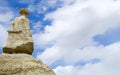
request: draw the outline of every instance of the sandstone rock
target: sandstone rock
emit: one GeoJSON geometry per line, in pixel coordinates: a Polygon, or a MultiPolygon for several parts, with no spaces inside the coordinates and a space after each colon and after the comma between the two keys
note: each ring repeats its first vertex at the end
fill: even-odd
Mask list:
{"type": "Polygon", "coordinates": [[[32,53],[34,49],[33,44],[32,35],[30,31],[30,24],[28,18],[29,12],[27,10],[23,9],[21,9],[20,12],[21,16],[14,19],[12,23],[11,24],[11,30],[8,30],[8,38],[6,42],[3,47],[3,52],[6,53],[23,53],[32,54],[32,53]]]}
{"type": "Polygon", "coordinates": [[[51,70],[53,69],[51,69],[46,65],[39,61],[38,61],[30,55],[26,54],[1,54],[0,57],[0,75],[57,75],[51,70]]]}

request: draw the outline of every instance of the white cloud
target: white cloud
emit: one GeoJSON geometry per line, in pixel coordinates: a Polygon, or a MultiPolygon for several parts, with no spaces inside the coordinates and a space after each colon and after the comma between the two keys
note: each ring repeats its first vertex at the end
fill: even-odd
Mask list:
{"type": "MultiPolygon", "coordinates": [[[[80,0],[76,0],[73,5],[66,5],[60,8],[59,8],[54,12],[47,15],[45,19],[52,19],[52,26],[46,26],[45,31],[45,33],[38,35],[40,34],[35,34],[36,37],[41,37],[37,39],[34,40],[37,40],[38,45],[42,45],[41,46],[49,44],[50,42],[54,42],[52,46],[53,47],[48,48],[40,55],[37,58],[48,64],[51,64],[58,60],[62,59],[67,62],[69,60],[73,61],[74,60],[68,57],[67,59],[67,56],[72,56],[77,53],[79,55],[80,52],[82,55],[80,48],[90,46],[97,44],[93,39],[93,37],[99,34],[104,34],[105,31],[114,27],[115,27],[119,26],[120,8],[119,1],[114,2],[113,0],[109,1],[107,0],[103,1],[94,0],[82,2],[80,0]],[[102,3],[102,7],[101,5],[102,3]],[[50,53],[51,51],[51,55],[50,53]]],[[[76,56],[75,58],[78,58],[74,61],[77,62],[81,59],[81,58],[76,56]]]]}
{"type": "Polygon", "coordinates": [[[5,0],[1,2],[0,5],[0,41],[1,39],[0,43],[0,47],[2,47],[5,42],[5,41],[7,37],[7,31],[10,27],[10,23],[11,21],[14,17],[14,13],[11,9],[10,7],[9,9],[9,6],[7,2],[7,0],[6,2],[5,0]]]}
{"type": "Polygon", "coordinates": [[[120,67],[118,62],[120,62],[119,58],[119,52],[120,44],[119,42],[108,46],[104,46],[97,43],[97,41],[94,41],[93,37],[100,34],[104,34],[106,31],[111,29],[112,28],[120,26],[119,24],[120,14],[120,4],[119,6],[120,1],[106,0],[99,0],[101,1],[95,0],[89,0],[91,1],[85,0],[74,0],[74,2],[70,3],[65,3],[69,1],[66,0],[62,7],[53,12],[46,15],[45,20],[47,19],[51,19],[52,21],[52,25],[50,26],[46,26],[45,29],[44,33],[37,33],[32,36],[34,37],[38,37],[34,39],[36,44],[41,48],[45,48],[45,51],[37,56],[37,59],[41,60],[45,63],[51,65],[55,64],[60,62],[56,62],[60,60],[63,63],[58,66],[54,69],[57,74],[58,75],[113,75],[115,71],[115,75],[119,75],[119,67],[120,67]],[[97,58],[101,60],[102,61],[96,64],[88,63],[84,66],[73,66],[75,65],[81,61],[89,61],[95,58],[97,58]],[[68,66],[62,67],[61,65],[63,65],[63,64],[68,66]],[[47,47],[48,45],[49,44],[52,46],[47,47]]]}
{"type": "Polygon", "coordinates": [[[4,28],[1,24],[0,26],[0,41],[1,39],[0,43],[0,47],[3,47],[3,45],[7,37],[7,32],[6,28],[4,28]]]}
{"type": "Polygon", "coordinates": [[[13,12],[9,11],[1,13],[0,14],[1,18],[0,16],[0,22],[4,23],[8,24],[6,23],[10,23],[11,19],[13,19],[13,12]]]}
{"type": "Polygon", "coordinates": [[[14,13],[10,7],[9,6],[7,2],[7,0],[6,2],[5,0],[1,2],[0,5],[0,24],[4,24],[4,26],[8,27],[6,25],[10,24],[11,21],[14,17],[14,13]]]}
{"type": "MultiPolygon", "coordinates": [[[[65,66],[64,67],[60,66],[56,67],[57,68],[53,70],[55,71],[57,75],[75,75],[73,74],[78,75],[119,75],[120,73],[119,68],[120,70],[120,64],[119,66],[120,61],[119,56],[120,58],[119,52],[120,52],[119,48],[120,50],[120,42],[116,43],[115,43],[105,47],[102,49],[100,49],[104,52],[98,53],[102,55],[101,57],[105,57],[103,58],[102,58],[101,62],[97,63],[98,64],[93,64],[89,63],[84,66],[75,66],[71,65],[65,66]]],[[[94,53],[92,53],[93,51],[90,53],[94,55],[94,53]]],[[[96,56],[98,54],[97,52],[96,56]]],[[[82,53],[85,54],[87,53],[82,53]]],[[[99,48],[98,49],[99,51],[99,48]]]]}

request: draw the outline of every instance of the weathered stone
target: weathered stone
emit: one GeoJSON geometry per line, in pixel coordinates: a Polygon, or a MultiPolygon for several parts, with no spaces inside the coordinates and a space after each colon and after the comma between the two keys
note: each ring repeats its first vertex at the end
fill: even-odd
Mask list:
{"type": "Polygon", "coordinates": [[[11,24],[11,30],[8,30],[8,37],[6,43],[4,44],[3,51],[5,53],[23,53],[32,54],[32,53],[34,49],[33,44],[32,35],[30,31],[30,24],[28,18],[29,12],[27,10],[23,9],[21,9],[20,12],[21,16],[14,19],[12,23],[11,24]]]}
{"type": "Polygon", "coordinates": [[[46,65],[32,57],[31,55],[25,54],[0,54],[0,75],[57,75],[51,70],[53,69],[51,69],[46,65]]]}

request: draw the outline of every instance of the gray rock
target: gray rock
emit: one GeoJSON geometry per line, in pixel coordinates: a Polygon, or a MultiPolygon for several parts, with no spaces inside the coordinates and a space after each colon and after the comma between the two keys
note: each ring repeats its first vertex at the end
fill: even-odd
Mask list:
{"type": "Polygon", "coordinates": [[[52,69],[51,69],[46,65],[32,57],[31,55],[27,54],[1,54],[0,57],[0,75],[56,75],[53,71],[52,69]]]}

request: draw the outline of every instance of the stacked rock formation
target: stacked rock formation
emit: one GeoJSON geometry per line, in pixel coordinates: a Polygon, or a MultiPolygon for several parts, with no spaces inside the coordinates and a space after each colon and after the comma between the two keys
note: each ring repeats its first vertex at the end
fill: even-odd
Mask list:
{"type": "Polygon", "coordinates": [[[48,66],[44,64],[40,61],[37,60],[31,56],[32,53],[34,48],[33,44],[32,35],[30,31],[29,21],[27,17],[28,17],[29,13],[26,9],[22,8],[20,11],[21,16],[17,18],[12,22],[11,26],[11,30],[8,30],[8,38],[3,48],[3,52],[4,53],[0,54],[0,75],[56,75],[53,71],[53,70],[48,67],[48,66]]]}
{"type": "Polygon", "coordinates": [[[23,53],[32,54],[34,48],[33,47],[33,43],[32,36],[30,30],[30,24],[28,18],[29,12],[27,10],[23,9],[21,9],[20,12],[21,16],[14,19],[11,25],[11,30],[8,30],[8,38],[5,44],[4,43],[3,52],[8,53],[23,53]]]}

